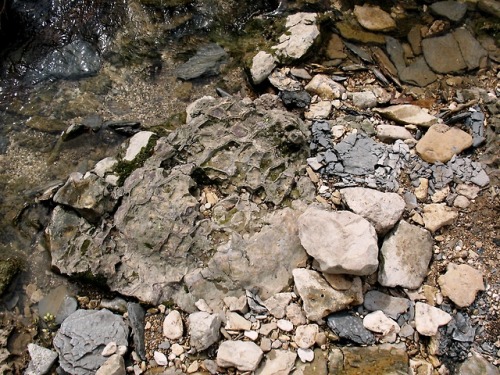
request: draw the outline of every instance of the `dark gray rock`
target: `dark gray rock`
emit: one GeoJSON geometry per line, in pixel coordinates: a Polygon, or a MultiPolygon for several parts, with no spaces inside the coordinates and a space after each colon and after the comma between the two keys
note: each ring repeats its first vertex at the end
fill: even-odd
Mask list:
{"type": "Polygon", "coordinates": [[[422,87],[424,87],[437,80],[437,76],[429,67],[426,62],[424,58],[420,56],[415,59],[415,61],[406,67],[399,71],[399,78],[404,82],[416,85],[422,87]]]}
{"type": "Polygon", "coordinates": [[[478,8],[482,11],[491,15],[497,18],[500,18],[500,5],[498,1],[496,0],[479,0],[478,4],[478,8]]]}
{"type": "Polygon", "coordinates": [[[188,61],[177,68],[176,73],[177,77],[183,80],[191,80],[197,78],[218,75],[220,70],[221,65],[227,61],[228,57],[227,53],[225,52],[223,48],[216,44],[213,43],[202,46],[193,57],[188,60],[188,61]]]}
{"type": "Polygon", "coordinates": [[[455,1],[447,0],[449,1],[441,1],[431,4],[429,8],[430,8],[431,12],[438,16],[444,17],[454,22],[459,22],[465,15],[467,11],[467,4],[455,1]]]}
{"type": "Polygon", "coordinates": [[[137,303],[128,303],[127,308],[128,316],[133,338],[135,351],[142,360],[146,360],[145,339],[145,312],[143,308],[137,303]]]}
{"type": "Polygon", "coordinates": [[[409,310],[410,306],[410,300],[404,298],[394,297],[380,292],[375,290],[373,290],[366,293],[364,301],[364,306],[367,310],[371,311],[375,311],[380,310],[393,319],[397,319],[400,315],[405,313],[409,310]]]}
{"type": "Polygon", "coordinates": [[[401,43],[396,39],[392,37],[386,37],[386,49],[389,56],[391,60],[395,66],[400,73],[406,66],[403,47],[401,43]]]}
{"type": "Polygon", "coordinates": [[[90,44],[81,40],[75,40],[69,44],[47,55],[33,70],[28,73],[27,78],[34,83],[49,79],[77,79],[96,74],[100,70],[101,64],[100,58],[96,49],[90,44]]]}
{"type": "Polygon", "coordinates": [[[340,337],[350,340],[361,345],[369,345],[375,343],[374,335],[363,326],[363,322],[361,318],[350,314],[346,312],[339,313],[333,314],[327,317],[327,325],[332,331],[340,337]]]}
{"type": "Polygon", "coordinates": [[[465,28],[458,28],[452,33],[459,46],[461,54],[464,60],[468,70],[472,70],[477,68],[480,66],[481,60],[487,56],[487,52],[468,30],[465,28]]]}
{"type": "Polygon", "coordinates": [[[42,375],[47,374],[54,363],[57,359],[58,356],[57,353],[49,349],[30,343],[28,345],[28,349],[31,359],[24,375],[42,375]]]}
{"type": "Polygon", "coordinates": [[[471,129],[473,137],[473,142],[472,147],[478,147],[486,140],[485,135],[485,129],[484,125],[485,115],[481,111],[481,109],[477,106],[474,107],[474,112],[470,113],[465,122],[466,125],[471,129]]]}
{"type": "Polygon", "coordinates": [[[288,108],[305,108],[309,106],[311,102],[311,95],[306,91],[282,91],[281,94],[281,98],[284,104],[288,108]]]}
{"type": "Polygon", "coordinates": [[[109,342],[114,341],[118,345],[128,346],[128,329],[121,316],[115,315],[107,310],[78,310],[65,320],[54,338],[53,343],[54,347],[59,355],[59,361],[60,365],[66,372],[77,375],[86,375],[94,372],[105,362],[106,358],[101,355],[103,349],[109,342]]]}
{"type": "Polygon", "coordinates": [[[363,175],[370,174],[375,172],[375,166],[384,152],[384,146],[374,141],[370,138],[361,134],[351,134],[345,138],[342,142],[338,143],[334,148],[343,166],[344,173],[354,175],[363,175]]]}
{"type": "Polygon", "coordinates": [[[447,73],[458,72],[467,69],[467,64],[464,60],[458,43],[454,36],[450,33],[443,36],[423,39],[422,46],[424,56],[427,63],[431,68],[433,70],[438,73],[447,73]]]}

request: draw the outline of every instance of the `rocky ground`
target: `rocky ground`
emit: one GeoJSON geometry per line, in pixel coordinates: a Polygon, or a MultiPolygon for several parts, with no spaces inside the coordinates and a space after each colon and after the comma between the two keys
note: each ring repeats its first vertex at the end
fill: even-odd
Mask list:
{"type": "MultiPolygon", "coordinates": [[[[105,118],[112,112],[114,121],[97,125],[107,135],[119,131],[132,136],[113,153],[35,195],[38,204],[51,209],[44,223],[45,241],[41,243],[50,253],[52,270],[83,282],[76,292],[62,285],[45,294],[33,284],[26,293],[37,306],[26,306],[24,323],[11,313],[3,313],[1,352],[7,373],[13,356],[22,357],[27,346],[30,362],[26,373],[113,374],[241,373],[274,374],[497,374],[500,361],[499,325],[500,301],[498,211],[498,162],[498,42],[483,31],[500,16],[498,1],[479,1],[477,5],[446,1],[429,5],[399,5],[391,7],[333,5],[323,12],[300,12],[292,7],[271,22],[285,24],[278,35],[254,46],[242,59],[248,85],[235,91],[233,78],[244,71],[239,66],[223,70],[234,62],[230,52],[214,42],[201,47],[189,60],[158,76],[159,81],[187,94],[168,103],[163,107],[178,114],[182,99],[189,103],[184,113],[162,124],[154,117],[165,88],[145,93],[151,86],[139,76],[119,77],[115,67],[104,67],[114,89],[102,94],[109,106],[100,110],[105,118]],[[213,83],[227,82],[217,98],[213,83]],[[228,74],[219,82],[203,77],[221,74],[228,74]],[[123,122],[132,112],[139,121],[123,122]],[[38,327],[25,321],[38,316],[38,327]]],[[[85,136],[97,124],[88,121],[65,130],[60,144],[85,136]]]]}

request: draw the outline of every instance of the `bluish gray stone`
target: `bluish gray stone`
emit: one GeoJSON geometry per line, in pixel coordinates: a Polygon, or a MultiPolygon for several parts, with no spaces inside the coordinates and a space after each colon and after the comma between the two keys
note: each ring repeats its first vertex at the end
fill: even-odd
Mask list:
{"type": "Polygon", "coordinates": [[[118,345],[128,346],[128,329],[122,317],[114,314],[107,310],[78,310],[67,318],[62,324],[53,341],[53,345],[59,355],[59,362],[64,371],[76,375],[87,375],[93,373],[105,362],[106,358],[101,355],[103,349],[110,342],[114,341],[118,345]]]}
{"type": "Polygon", "coordinates": [[[217,75],[219,74],[220,66],[227,60],[228,56],[222,47],[214,43],[202,46],[193,57],[191,57],[188,61],[177,68],[176,73],[177,77],[183,80],[190,80],[201,77],[205,77],[217,75]]]}
{"type": "Polygon", "coordinates": [[[48,79],[77,79],[95,74],[100,70],[101,64],[100,58],[96,49],[90,43],[80,40],[75,40],[69,44],[48,54],[27,76],[29,80],[35,83],[48,79]]]}
{"type": "Polygon", "coordinates": [[[439,16],[444,17],[454,22],[458,22],[465,16],[467,9],[467,4],[460,2],[448,0],[449,1],[441,1],[431,4],[429,8],[430,8],[431,12],[439,16]]]}
{"type": "Polygon", "coordinates": [[[363,345],[369,345],[375,343],[374,335],[363,326],[363,322],[361,318],[350,314],[346,312],[333,314],[327,317],[327,324],[330,329],[341,338],[345,338],[355,342],[355,343],[363,345]]]}
{"type": "Polygon", "coordinates": [[[145,325],[145,312],[143,308],[137,303],[128,303],[127,308],[128,316],[131,329],[136,353],[138,354],[141,359],[146,360],[145,339],[145,333],[144,329],[145,325]]]}

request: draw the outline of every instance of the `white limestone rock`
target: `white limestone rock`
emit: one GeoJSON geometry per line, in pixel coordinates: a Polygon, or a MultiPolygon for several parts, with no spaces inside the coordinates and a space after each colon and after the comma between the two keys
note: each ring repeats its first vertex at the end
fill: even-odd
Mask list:
{"type": "Polygon", "coordinates": [[[176,340],[182,337],[184,329],[182,318],[180,313],[176,310],[172,310],[165,318],[163,324],[163,335],[170,340],[176,340]]]}
{"type": "Polygon", "coordinates": [[[341,193],[344,201],[353,212],[361,216],[370,222],[375,228],[378,235],[383,235],[393,228],[395,224],[399,221],[404,211],[406,205],[404,199],[396,193],[386,193],[371,189],[359,187],[342,189],[341,193]]]}
{"type": "Polygon", "coordinates": [[[309,50],[317,38],[321,34],[317,25],[316,26],[317,13],[296,13],[287,17],[285,26],[287,30],[285,34],[281,35],[278,41],[280,43],[272,47],[276,52],[276,55],[282,60],[299,59],[303,57],[309,50]]]}
{"type": "Polygon", "coordinates": [[[295,334],[293,339],[299,348],[306,349],[310,348],[314,345],[316,340],[316,336],[319,332],[319,328],[317,324],[307,324],[309,325],[304,325],[297,327],[295,334]]]}
{"type": "Polygon", "coordinates": [[[269,76],[276,66],[276,62],[274,56],[264,51],[260,51],[252,60],[252,65],[250,71],[252,77],[253,83],[257,85],[261,83],[269,76]]]}
{"type": "Polygon", "coordinates": [[[221,317],[217,314],[211,314],[204,312],[197,312],[190,314],[188,319],[190,340],[190,345],[199,352],[206,349],[219,340],[219,331],[221,324],[221,317]]]}
{"type": "Polygon", "coordinates": [[[134,135],[129,141],[129,145],[124,156],[123,160],[128,161],[133,161],[141,151],[145,147],[147,146],[151,138],[155,133],[148,131],[141,131],[134,135]]]}
{"type": "Polygon", "coordinates": [[[369,275],[375,272],[378,266],[378,240],[374,227],[366,220],[360,216],[348,211],[328,211],[311,205],[298,219],[300,242],[309,255],[313,257],[317,263],[317,268],[322,272],[334,274],[369,275]]]}
{"type": "Polygon", "coordinates": [[[216,361],[218,366],[225,368],[235,367],[240,371],[255,371],[262,360],[263,352],[255,343],[247,341],[223,341],[219,347],[216,361]]]}
{"type": "Polygon", "coordinates": [[[436,335],[439,327],[448,324],[452,318],[449,314],[444,311],[440,309],[421,302],[417,302],[415,306],[415,318],[416,330],[421,334],[425,336],[432,336],[436,335]]]}

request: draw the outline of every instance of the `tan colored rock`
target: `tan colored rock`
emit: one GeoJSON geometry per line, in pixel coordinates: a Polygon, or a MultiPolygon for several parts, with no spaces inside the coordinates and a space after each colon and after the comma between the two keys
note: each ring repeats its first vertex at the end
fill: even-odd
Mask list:
{"type": "Polygon", "coordinates": [[[234,367],[241,371],[255,371],[259,364],[263,356],[263,352],[255,343],[247,341],[224,341],[219,347],[216,360],[218,366],[225,368],[234,367]]]}
{"type": "Polygon", "coordinates": [[[453,156],[458,154],[472,145],[472,136],[458,128],[450,127],[444,124],[437,124],[432,126],[417,144],[416,149],[417,154],[424,160],[430,163],[441,162],[445,163],[450,160],[453,156]]]}
{"type": "Polygon", "coordinates": [[[361,6],[356,5],[354,10],[354,14],[361,25],[365,28],[372,31],[388,31],[393,29],[396,27],[396,23],[389,14],[381,9],[380,7],[367,5],[361,6]]]}
{"type": "Polygon", "coordinates": [[[399,139],[404,140],[409,139],[413,139],[412,134],[405,128],[400,126],[388,125],[378,125],[376,129],[377,136],[381,141],[386,142],[392,142],[399,139]]]}
{"type": "Polygon", "coordinates": [[[418,201],[423,202],[427,199],[429,183],[429,180],[426,178],[419,178],[419,182],[420,182],[419,186],[417,188],[416,187],[414,192],[416,197],[418,201]]]}
{"type": "Polygon", "coordinates": [[[308,92],[319,96],[325,100],[331,100],[340,98],[346,91],[345,87],[339,83],[334,81],[327,76],[322,74],[319,74],[314,76],[312,80],[307,84],[305,88],[308,92]]]}
{"type": "Polygon", "coordinates": [[[452,224],[458,216],[458,212],[454,209],[449,207],[444,203],[439,203],[435,204],[430,204],[424,205],[423,210],[423,218],[425,227],[433,233],[444,226],[452,224]]]}
{"type": "Polygon", "coordinates": [[[296,344],[301,348],[306,349],[311,348],[315,344],[316,340],[316,336],[319,332],[319,327],[315,324],[308,324],[310,325],[305,325],[297,327],[295,335],[293,339],[296,344]]]}
{"type": "Polygon", "coordinates": [[[466,307],[472,304],[476,297],[477,291],[485,291],[483,276],[481,272],[467,265],[463,264],[458,265],[451,263],[448,266],[446,274],[439,277],[438,282],[441,288],[443,295],[449,297],[458,307],[466,307]]]}
{"type": "Polygon", "coordinates": [[[418,106],[409,104],[403,104],[399,105],[395,105],[384,108],[378,108],[373,111],[378,113],[382,116],[404,125],[409,124],[424,126],[430,126],[437,122],[437,118],[429,114],[427,110],[423,109],[418,106]]]}

